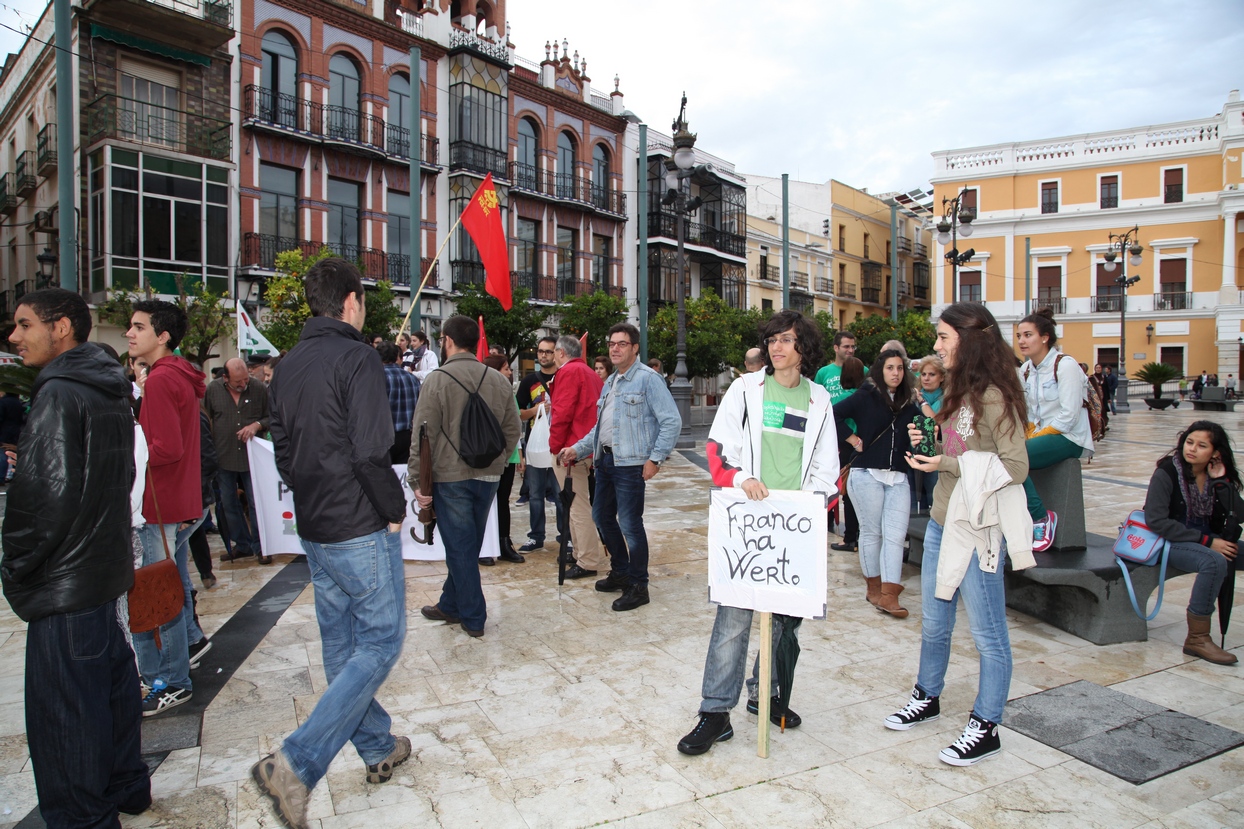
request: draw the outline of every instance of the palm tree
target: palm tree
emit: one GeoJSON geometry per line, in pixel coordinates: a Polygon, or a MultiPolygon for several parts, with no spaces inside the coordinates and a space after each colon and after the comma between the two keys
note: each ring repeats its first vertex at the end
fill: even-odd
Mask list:
{"type": "Polygon", "coordinates": [[[1179,369],[1163,363],[1151,362],[1145,364],[1134,375],[1135,379],[1152,385],[1154,399],[1162,399],[1162,383],[1177,379],[1180,375],[1179,369]]]}

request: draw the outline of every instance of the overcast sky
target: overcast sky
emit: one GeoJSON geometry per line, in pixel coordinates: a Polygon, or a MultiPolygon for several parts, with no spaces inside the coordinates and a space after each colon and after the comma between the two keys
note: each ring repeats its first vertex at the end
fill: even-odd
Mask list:
{"type": "MultiPolygon", "coordinates": [[[[609,92],[617,73],[629,108],[661,132],[668,132],[684,88],[689,99],[688,118],[702,148],[735,163],[739,171],[814,181],[834,178],[876,192],[923,187],[932,171],[931,151],[1060,136],[1212,116],[1220,111],[1229,90],[1244,86],[1244,2],[1237,0],[1128,1],[1062,0],[1017,4],[986,0],[626,0],[617,4],[578,0],[506,0],[513,39],[521,56],[540,61],[546,40],[565,40],[586,59],[594,87],[609,92]]],[[[0,0],[0,24],[17,28],[34,23],[45,4],[39,0],[0,0]]],[[[17,51],[23,37],[0,27],[0,50],[17,51]]]]}

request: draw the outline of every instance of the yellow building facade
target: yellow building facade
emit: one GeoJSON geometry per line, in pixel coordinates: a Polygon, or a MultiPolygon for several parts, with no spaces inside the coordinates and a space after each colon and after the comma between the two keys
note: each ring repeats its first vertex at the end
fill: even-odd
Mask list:
{"type": "Polygon", "coordinates": [[[936,152],[933,178],[935,210],[957,195],[974,214],[971,237],[956,240],[960,253],[974,252],[957,273],[945,257],[951,246],[934,243],[934,315],[955,298],[983,302],[997,318],[1005,336],[1014,339],[1014,327],[1027,311],[1049,306],[1055,313],[1062,351],[1085,363],[1122,364],[1129,373],[1148,361],[1174,365],[1186,376],[1206,372],[1239,377],[1244,366],[1244,256],[1241,217],[1244,211],[1244,104],[1233,90],[1220,114],[1209,118],[1068,137],[936,152]],[[1142,249],[1138,266],[1121,257],[1110,270],[1111,235],[1124,236],[1131,228],[1142,249]],[[1126,330],[1122,328],[1123,299],[1117,276],[1140,277],[1126,292],[1126,330]]]}
{"type": "MultiPolygon", "coordinates": [[[[811,316],[820,311],[833,313],[834,303],[832,290],[833,252],[829,250],[824,237],[792,226],[790,232],[790,307],[811,316]]],[[[782,228],[780,222],[749,215],[747,221],[748,236],[747,255],[747,305],[765,310],[779,310],[783,308],[782,249],[782,228]]]]}

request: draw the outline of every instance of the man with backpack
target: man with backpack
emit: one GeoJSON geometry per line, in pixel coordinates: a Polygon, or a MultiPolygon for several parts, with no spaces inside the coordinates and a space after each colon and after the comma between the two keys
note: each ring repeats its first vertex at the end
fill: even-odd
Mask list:
{"type": "Polygon", "coordinates": [[[422,446],[417,436],[412,442],[408,477],[419,507],[433,506],[446,553],[447,575],[438,604],[422,607],[421,614],[431,620],[459,625],[471,637],[483,636],[487,610],[479,576],[479,559],[486,525],[502,473],[519,440],[520,422],[510,385],[500,373],[481,364],[475,354],[480,331],[476,321],[457,314],[445,321],[441,333],[446,362],[424,380],[413,422],[414,436],[426,427],[432,455],[432,492],[423,492],[418,488],[422,446]]]}

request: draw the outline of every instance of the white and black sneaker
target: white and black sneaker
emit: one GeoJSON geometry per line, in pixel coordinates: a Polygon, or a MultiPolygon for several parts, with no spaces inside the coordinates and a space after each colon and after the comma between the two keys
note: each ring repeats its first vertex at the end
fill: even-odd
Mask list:
{"type": "Polygon", "coordinates": [[[962,735],[953,743],[939,753],[939,758],[945,763],[956,766],[968,766],[997,755],[1001,750],[997,723],[984,720],[973,713],[962,735]]]}
{"type": "Polygon", "coordinates": [[[203,657],[213,647],[211,642],[206,636],[198,642],[190,645],[188,649],[191,669],[198,669],[203,657]]]}
{"type": "Polygon", "coordinates": [[[907,730],[917,725],[940,718],[940,708],[939,697],[927,695],[916,685],[909,701],[902,709],[886,718],[884,722],[885,727],[892,730],[907,730]]]}
{"type": "Polygon", "coordinates": [[[143,718],[159,715],[190,700],[192,696],[192,690],[172,686],[166,687],[161,687],[161,681],[157,680],[156,686],[149,693],[142,703],[142,714],[143,718]]]}

